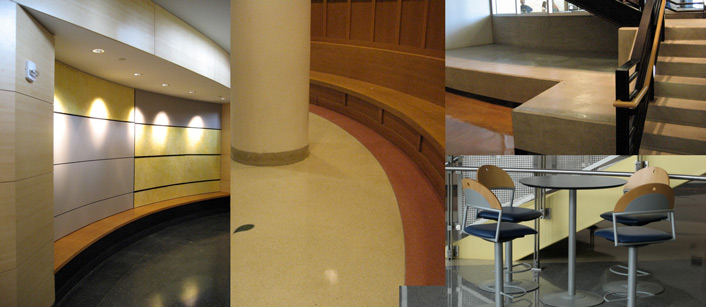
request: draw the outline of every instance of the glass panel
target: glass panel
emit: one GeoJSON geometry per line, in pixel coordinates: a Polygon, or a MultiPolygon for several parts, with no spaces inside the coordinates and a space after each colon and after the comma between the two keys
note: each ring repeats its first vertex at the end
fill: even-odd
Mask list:
{"type": "Polygon", "coordinates": [[[494,13],[497,14],[514,14],[518,12],[519,12],[519,0],[495,0],[494,13]]]}

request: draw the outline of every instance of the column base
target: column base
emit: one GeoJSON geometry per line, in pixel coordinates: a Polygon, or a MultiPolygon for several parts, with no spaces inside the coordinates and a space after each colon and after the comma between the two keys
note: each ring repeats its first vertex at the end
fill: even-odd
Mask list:
{"type": "Polygon", "coordinates": [[[278,166],[292,164],[306,159],[309,155],[309,145],[304,146],[304,147],[290,151],[270,153],[259,153],[243,151],[237,149],[231,146],[231,159],[236,162],[247,165],[258,166],[278,166]]]}

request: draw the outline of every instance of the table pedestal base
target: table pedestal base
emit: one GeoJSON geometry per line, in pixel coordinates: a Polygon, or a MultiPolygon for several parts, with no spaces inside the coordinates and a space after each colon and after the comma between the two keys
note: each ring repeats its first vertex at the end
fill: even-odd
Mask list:
{"type": "MultiPolygon", "coordinates": [[[[514,279],[510,282],[505,282],[504,293],[509,294],[516,294],[526,292],[530,292],[535,290],[539,287],[538,283],[530,280],[518,279],[514,279]]],[[[488,280],[483,282],[479,286],[479,288],[485,291],[491,292],[495,292],[495,280],[488,280]]]]}
{"type": "Polygon", "coordinates": [[[576,291],[576,294],[572,297],[568,292],[564,291],[562,292],[558,292],[545,294],[540,296],[540,301],[545,304],[550,306],[573,307],[573,306],[577,307],[581,306],[582,307],[593,306],[598,305],[604,302],[603,297],[591,292],[585,291],[576,291]]]}

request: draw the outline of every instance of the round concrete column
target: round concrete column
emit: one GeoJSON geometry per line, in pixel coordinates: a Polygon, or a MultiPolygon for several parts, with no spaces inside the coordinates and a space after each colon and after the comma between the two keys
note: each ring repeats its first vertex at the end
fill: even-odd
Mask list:
{"type": "Polygon", "coordinates": [[[231,156],[234,161],[250,165],[282,165],[294,163],[304,159],[309,155],[308,122],[310,53],[310,0],[231,0],[231,156]]]}

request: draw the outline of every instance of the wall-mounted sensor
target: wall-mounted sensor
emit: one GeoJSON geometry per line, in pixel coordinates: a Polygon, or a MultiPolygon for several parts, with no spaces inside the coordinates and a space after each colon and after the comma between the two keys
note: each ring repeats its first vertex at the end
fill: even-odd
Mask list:
{"type": "Polygon", "coordinates": [[[27,60],[26,63],[26,70],[25,68],[26,73],[25,77],[27,81],[31,83],[34,82],[39,75],[39,73],[34,62],[27,60]]]}

